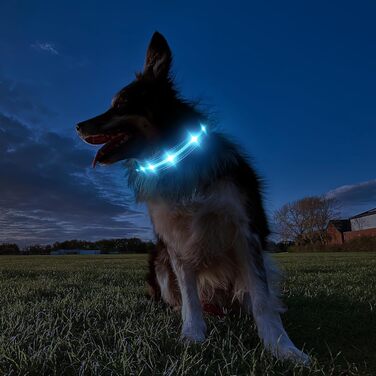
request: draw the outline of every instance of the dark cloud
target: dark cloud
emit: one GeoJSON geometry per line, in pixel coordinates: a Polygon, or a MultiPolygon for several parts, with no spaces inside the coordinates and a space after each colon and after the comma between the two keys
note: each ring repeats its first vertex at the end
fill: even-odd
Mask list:
{"type": "Polygon", "coordinates": [[[25,83],[16,82],[5,78],[0,78],[0,109],[3,113],[17,115],[16,117],[30,122],[35,123],[46,117],[56,116],[56,114],[41,103],[39,103],[36,97],[33,86],[25,83]]]}
{"type": "Polygon", "coordinates": [[[109,237],[132,236],[144,236],[151,233],[148,225],[134,226],[144,216],[143,212],[132,207],[129,193],[125,188],[125,180],[121,185],[114,177],[112,183],[108,175],[111,170],[92,172],[88,169],[92,156],[92,152],[78,148],[73,139],[51,132],[40,135],[33,135],[32,129],[18,120],[0,113],[0,175],[2,179],[0,187],[0,241],[43,242],[69,238],[94,239],[109,237]]]}
{"type": "Polygon", "coordinates": [[[350,216],[362,211],[364,211],[376,207],[376,179],[355,184],[351,185],[345,185],[337,188],[327,193],[327,197],[331,198],[335,198],[341,204],[342,210],[344,216],[350,216]]]}

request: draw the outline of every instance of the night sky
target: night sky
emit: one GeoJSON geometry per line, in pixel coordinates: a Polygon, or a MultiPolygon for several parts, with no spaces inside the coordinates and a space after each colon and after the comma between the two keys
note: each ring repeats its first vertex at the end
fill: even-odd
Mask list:
{"type": "Polygon", "coordinates": [[[221,129],[236,141],[253,157],[255,166],[266,182],[266,207],[269,214],[286,202],[310,195],[326,194],[341,201],[343,217],[376,207],[376,1],[255,2],[181,1],[160,1],[70,2],[1,0],[0,11],[0,241],[12,241],[20,244],[43,243],[75,238],[91,240],[101,238],[137,236],[148,240],[153,236],[145,208],[135,204],[132,193],[127,190],[124,170],[120,164],[93,170],[90,166],[95,150],[79,140],[75,133],[75,124],[107,109],[114,94],[133,78],[143,65],[146,47],[153,32],[157,29],[166,37],[174,54],[174,72],[177,84],[186,98],[200,99],[204,108],[214,113],[221,129]]]}

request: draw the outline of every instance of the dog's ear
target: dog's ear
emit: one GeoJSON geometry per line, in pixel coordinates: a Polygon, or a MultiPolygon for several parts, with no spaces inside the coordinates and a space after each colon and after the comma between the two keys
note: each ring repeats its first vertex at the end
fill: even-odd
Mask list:
{"type": "Polygon", "coordinates": [[[163,35],[158,32],[155,32],[152,37],[147,50],[145,63],[144,70],[144,75],[146,75],[155,78],[167,78],[168,76],[172,60],[172,54],[167,42],[163,35]]]}

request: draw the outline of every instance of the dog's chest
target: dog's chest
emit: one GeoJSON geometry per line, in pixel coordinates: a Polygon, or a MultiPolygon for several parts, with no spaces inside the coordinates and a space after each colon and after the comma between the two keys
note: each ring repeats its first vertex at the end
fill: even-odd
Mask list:
{"type": "Polygon", "coordinates": [[[247,220],[244,208],[244,199],[234,184],[226,182],[219,182],[213,189],[204,196],[198,196],[194,197],[190,200],[179,203],[172,203],[162,199],[151,200],[147,202],[151,218],[156,232],[168,246],[176,250],[181,249],[198,242],[202,243],[219,245],[218,242],[213,242],[213,238],[222,239],[222,244],[225,248],[227,242],[231,243],[235,234],[235,229],[239,229],[247,220]]]}
{"type": "Polygon", "coordinates": [[[193,230],[193,225],[194,217],[197,216],[200,209],[202,210],[205,204],[192,201],[188,203],[179,204],[173,203],[161,199],[148,202],[149,211],[154,227],[155,232],[168,244],[175,249],[177,244],[187,242],[193,230]]]}

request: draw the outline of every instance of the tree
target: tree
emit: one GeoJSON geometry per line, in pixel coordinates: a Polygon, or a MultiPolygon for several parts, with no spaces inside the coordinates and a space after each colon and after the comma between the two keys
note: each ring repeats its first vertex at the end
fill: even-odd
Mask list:
{"type": "Polygon", "coordinates": [[[327,241],[326,229],[328,222],[336,216],[338,211],[338,204],[334,199],[330,199],[323,196],[311,196],[283,205],[280,209],[275,212],[274,217],[276,223],[278,227],[278,231],[281,237],[283,242],[293,241],[300,245],[309,243],[312,244],[318,242],[324,245],[327,241]]]}
{"type": "Polygon", "coordinates": [[[7,243],[3,243],[1,244],[0,245],[0,255],[17,255],[21,253],[17,244],[7,243]]]}

